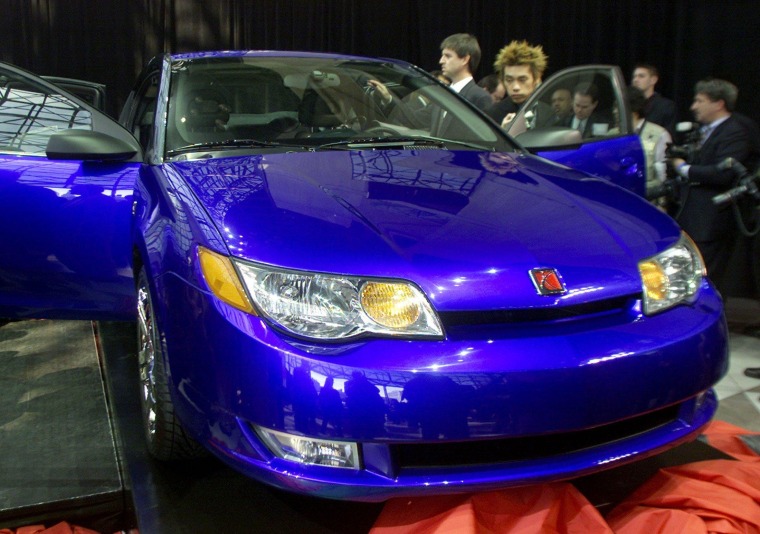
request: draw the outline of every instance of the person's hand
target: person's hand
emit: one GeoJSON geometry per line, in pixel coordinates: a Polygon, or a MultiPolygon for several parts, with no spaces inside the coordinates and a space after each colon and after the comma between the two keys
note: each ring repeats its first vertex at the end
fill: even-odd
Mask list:
{"type": "Polygon", "coordinates": [[[687,163],[684,159],[680,158],[674,158],[666,160],[669,166],[674,171],[676,176],[680,179],[688,179],[687,171],[688,167],[684,167],[687,163]]]}
{"type": "Polygon", "coordinates": [[[378,93],[383,104],[387,105],[391,102],[393,97],[385,85],[380,82],[376,80],[368,80],[367,83],[370,86],[378,93]]]}
{"type": "Polygon", "coordinates": [[[505,130],[515,117],[517,113],[508,113],[504,118],[501,124],[502,129],[503,127],[505,130]]]}

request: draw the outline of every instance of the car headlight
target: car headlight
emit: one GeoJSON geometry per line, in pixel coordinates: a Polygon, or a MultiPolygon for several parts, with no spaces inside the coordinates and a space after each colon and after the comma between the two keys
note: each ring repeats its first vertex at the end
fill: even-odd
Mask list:
{"type": "Polygon", "coordinates": [[[675,245],[652,257],[639,262],[638,266],[643,288],[643,312],[648,315],[665,310],[689,299],[698,291],[705,273],[703,261],[696,244],[683,232],[681,237],[675,245]]]}
{"type": "Polygon", "coordinates": [[[366,334],[403,337],[421,337],[442,338],[443,332],[439,320],[425,296],[417,287],[407,281],[375,279],[298,271],[294,271],[235,261],[237,269],[247,290],[259,311],[282,329],[299,336],[324,340],[342,340],[366,334]]]}

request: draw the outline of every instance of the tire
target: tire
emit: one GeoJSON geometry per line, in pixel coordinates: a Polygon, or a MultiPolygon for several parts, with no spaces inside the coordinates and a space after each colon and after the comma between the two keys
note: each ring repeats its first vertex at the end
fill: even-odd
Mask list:
{"type": "Polygon", "coordinates": [[[187,435],[184,429],[176,418],[168,384],[164,361],[166,352],[164,339],[157,324],[148,278],[144,268],[141,268],[137,283],[137,332],[140,397],[143,428],[149,453],[157,459],[167,461],[191,459],[206,456],[206,451],[194,440],[187,435]]]}

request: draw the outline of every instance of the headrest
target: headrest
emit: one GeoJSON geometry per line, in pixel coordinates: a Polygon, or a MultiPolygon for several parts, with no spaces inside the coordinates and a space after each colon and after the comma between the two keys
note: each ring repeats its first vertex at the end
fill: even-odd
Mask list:
{"type": "Polygon", "coordinates": [[[184,117],[187,127],[192,129],[224,127],[229,120],[230,113],[231,109],[222,94],[212,89],[202,89],[192,92],[189,96],[187,110],[184,117]]]}
{"type": "Polygon", "coordinates": [[[334,114],[327,103],[317,92],[312,89],[307,89],[304,94],[303,98],[299,107],[299,122],[307,126],[314,127],[322,127],[331,128],[340,126],[341,122],[340,118],[334,114]]]}

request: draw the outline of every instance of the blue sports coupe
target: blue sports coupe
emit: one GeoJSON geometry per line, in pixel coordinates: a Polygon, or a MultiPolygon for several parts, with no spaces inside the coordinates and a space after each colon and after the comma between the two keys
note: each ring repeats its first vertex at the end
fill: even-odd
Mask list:
{"type": "Polygon", "coordinates": [[[619,69],[602,65],[570,69],[547,81],[523,108],[509,135],[480,111],[420,69],[401,61],[332,54],[240,51],[163,55],[152,59],[138,79],[117,122],[59,86],[7,64],[0,69],[0,316],[137,321],[140,392],[147,448],[158,459],[175,460],[211,453],[248,476],[286,490],[335,499],[380,501],[393,497],[484,490],[574,477],[650,456],[696,437],[718,405],[712,387],[727,370],[727,329],[720,297],[706,276],[698,250],[673,220],[643,199],[645,164],[639,140],[632,128],[619,69]],[[593,82],[609,122],[588,136],[548,123],[550,89],[593,82]]]}

